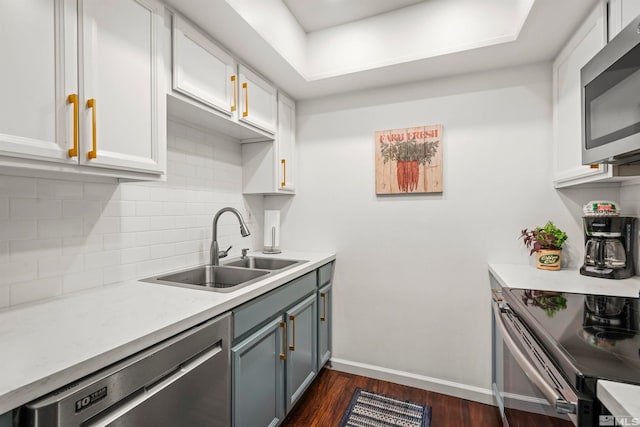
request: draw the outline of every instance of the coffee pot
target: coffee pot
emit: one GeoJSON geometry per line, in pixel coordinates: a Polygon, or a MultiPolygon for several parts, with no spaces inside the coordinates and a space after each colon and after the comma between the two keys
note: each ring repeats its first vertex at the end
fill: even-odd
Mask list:
{"type": "Polygon", "coordinates": [[[585,239],[585,249],[584,264],[580,270],[581,275],[614,279],[624,279],[634,275],[635,243],[635,217],[615,216],[584,216],[583,220],[585,239]]]}

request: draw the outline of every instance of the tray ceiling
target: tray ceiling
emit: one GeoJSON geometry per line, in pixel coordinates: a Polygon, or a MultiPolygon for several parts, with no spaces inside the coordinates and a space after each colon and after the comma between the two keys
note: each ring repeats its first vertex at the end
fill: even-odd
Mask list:
{"type": "Polygon", "coordinates": [[[298,22],[303,29],[307,33],[367,18],[377,15],[390,12],[404,7],[423,2],[424,0],[310,0],[283,0],[288,9],[298,22]]]}

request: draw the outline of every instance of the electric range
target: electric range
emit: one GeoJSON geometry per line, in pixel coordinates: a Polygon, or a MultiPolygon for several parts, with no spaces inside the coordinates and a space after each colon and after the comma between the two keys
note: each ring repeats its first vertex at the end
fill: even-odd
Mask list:
{"type": "Polygon", "coordinates": [[[504,288],[502,294],[512,311],[520,317],[571,385],[578,391],[595,397],[597,379],[603,379],[640,385],[640,298],[630,298],[508,288],[504,288]]]}

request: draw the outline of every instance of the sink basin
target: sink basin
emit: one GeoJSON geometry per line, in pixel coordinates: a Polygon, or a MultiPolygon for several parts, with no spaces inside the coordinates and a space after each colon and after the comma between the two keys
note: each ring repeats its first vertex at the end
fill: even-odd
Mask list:
{"type": "Polygon", "coordinates": [[[268,257],[264,257],[246,256],[248,257],[235,259],[223,264],[226,266],[230,266],[247,268],[251,269],[274,270],[278,270],[288,268],[307,261],[301,260],[291,260],[268,257]]]}
{"type": "Polygon", "coordinates": [[[203,265],[194,268],[177,272],[152,277],[141,280],[145,282],[155,283],[221,292],[230,292],[253,283],[272,273],[267,270],[240,268],[229,266],[223,266],[203,265]]]}

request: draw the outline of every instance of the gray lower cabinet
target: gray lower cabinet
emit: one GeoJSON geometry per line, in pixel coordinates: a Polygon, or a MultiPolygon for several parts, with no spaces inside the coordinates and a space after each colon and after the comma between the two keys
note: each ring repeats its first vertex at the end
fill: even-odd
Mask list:
{"type": "Polygon", "coordinates": [[[319,317],[318,326],[318,371],[328,362],[331,356],[332,348],[332,285],[329,281],[329,285],[322,286],[318,292],[318,319],[319,317]]]}
{"type": "Polygon", "coordinates": [[[233,427],[274,427],[279,424],[315,377],[317,373],[317,272],[313,271],[233,310],[234,322],[234,345],[232,349],[233,427]]]}
{"type": "Polygon", "coordinates": [[[286,404],[288,412],[310,384],[317,374],[317,304],[315,292],[307,298],[286,312],[285,317],[287,322],[288,350],[286,357],[286,394],[287,400],[286,404]]]}
{"type": "Polygon", "coordinates": [[[284,331],[285,325],[281,318],[276,318],[232,348],[233,378],[233,422],[235,427],[272,427],[278,425],[285,415],[284,394],[284,366],[283,362],[284,354],[284,331]]]}

